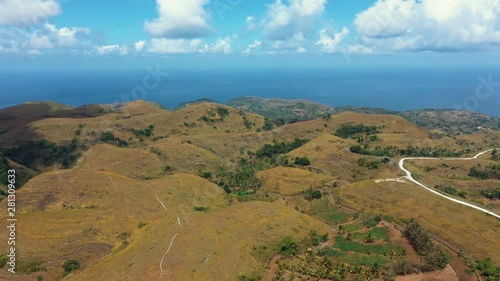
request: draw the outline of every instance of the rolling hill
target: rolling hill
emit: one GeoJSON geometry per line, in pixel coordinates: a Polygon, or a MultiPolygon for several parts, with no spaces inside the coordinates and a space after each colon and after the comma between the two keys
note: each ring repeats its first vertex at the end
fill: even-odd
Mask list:
{"type": "MultiPolygon", "coordinates": [[[[6,264],[1,264],[0,280],[289,280],[293,275],[308,280],[325,280],[393,278],[413,273],[432,274],[446,268],[446,274],[470,280],[467,269],[478,276],[488,274],[476,264],[489,261],[496,266],[500,266],[499,221],[493,217],[446,200],[400,178],[404,175],[397,164],[401,158],[410,156],[465,157],[490,148],[500,147],[500,131],[483,130],[457,136],[430,130],[388,112],[343,112],[335,114],[334,109],[301,101],[294,101],[275,111],[280,102],[255,100],[250,103],[266,103],[265,110],[278,114],[264,116],[209,101],[191,103],[170,112],[152,103],[137,101],[125,104],[87,106],[83,115],[83,108],[70,108],[52,103],[26,104],[0,111],[5,132],[0,135],[0,192],[6,192],[5,170],[15,168],[24,182],[17,191],[18,211],[17,275],[9,275],[6,264]],[[281,114],[293,118],[315,119],[287,124],[272,124],[268,120],[281,114]],[[419,234],[428,243],[424,251],[414,247],[409,237],[419,234]],[[416,218],[423,231],[406,235],[413,223],[416,218]]],[[[500,161],[492,154],[471,163],[417,160],[407,162],[415,177],[429,185],[453,187],[457,192],[466,191],[468,200],[498,211],[498,199],[486,197],[483,189],[493,190],[500,181],[495,178],[484,179],[470,176],[471,168],[492,171],[500,161]]],[[[7,242],[0,245],[0,263],[8,253],[7,242]]],[[[1,231],[0,240],[6,241],[8,233],[1,231]]],[[[3,199],[0,204],[2,209],[7,209],[7,200],[3,199]]],[[[3,212],[0,219],[5,221],[7,215],[3,212]]]]}

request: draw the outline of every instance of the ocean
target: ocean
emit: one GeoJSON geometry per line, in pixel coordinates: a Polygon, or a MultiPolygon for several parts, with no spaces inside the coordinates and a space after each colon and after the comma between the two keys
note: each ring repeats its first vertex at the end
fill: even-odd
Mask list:
{"type": "Polygon", "coordinates": [[[92,103],[104,103],[125,102],[138,98],[159,103],[166,108],[174,108],[181,103],[202,98],[210,98],[224,103],[233,98],[244,96],[257,96],[266,98],[307,99],[334,106],[357,106],[378,107],[394,110],[424,109],[428,108],[465,109],[500,117],[500,69],[437,69],[429,68],[407,69],[372,69],[320,69],[286,70],[274,69],[220,70],[196,70],[161,69],[169,74],[159,79],[145,79],[150,75],[147,70],[120,71],[72,72],[52,71],[44,72],[0,73],[0,109],[28,101],[52,100],[64,104],[76,106],[92,103]]]}

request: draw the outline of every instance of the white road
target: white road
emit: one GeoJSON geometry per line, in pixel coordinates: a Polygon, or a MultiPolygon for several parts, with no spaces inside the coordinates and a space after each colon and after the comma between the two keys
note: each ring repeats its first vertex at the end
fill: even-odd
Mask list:
{"type": "Polygon", "coordinates": [[[484,213],[488,214],[500,219],[500,215],[488,210],[466,202],[447,196],[421,183],[414,179],[411,172],[404,167],[404,162],[407,160],[454,160],[452,161],[462,160],[466,161],[470,160],[474,160],[485,154],[493,151],[495,149],[491,149],[480,153],[473,157],[469,158],[424,158],[426,157],[418,158],[419,157],[413,158],[404,158],[400,160],[399,164],[399,168],[406,173],[406,178],[416,184],[435,194],[448,200],[480,211],[484,213]]]}

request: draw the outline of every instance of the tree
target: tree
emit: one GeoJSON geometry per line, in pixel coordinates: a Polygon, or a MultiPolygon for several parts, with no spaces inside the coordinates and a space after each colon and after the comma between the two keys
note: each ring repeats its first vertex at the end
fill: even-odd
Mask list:
{"type": "Polygon", "coordinates": [[[293,256],[297,255],[298,251],[298,245],[296,241],[293,237],[287,236],[285,237],[284,237],[280,244],[280,253],[287,256],[293,256]]]}
{"type": "Polygon", "coordinates": [[[296,165],[305,166],[309,166],[311,164],[310,160],[306,157],[296,157],[295,159],[295,163],[296,165]]]}
{"type": "Polygon", "coordinates": [[[80,262],[76,260],[66,260],[66,261],[63,265],[64,271],[67,273],[71,272],[80,268],[80,262]]]}

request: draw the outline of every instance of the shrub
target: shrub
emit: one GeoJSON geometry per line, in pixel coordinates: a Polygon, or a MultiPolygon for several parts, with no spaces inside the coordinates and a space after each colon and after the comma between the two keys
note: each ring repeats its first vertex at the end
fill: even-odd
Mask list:
{"type": "Polygon", "coordinates": [[[66,260],[64,264],[63,265],[64,271],[67,273],[71,272],[80,268],[80,262],[76,260],[66,260]]]}
{"type": "MultiPolygon", "coordinates": [[[[335,133],[336,136],[346,139],[357,136],[362,135],[371,135],[379,133],[378,128],[374,126],[365,126],[364,124],[352,125],[345,124],[340,126],[342,127],[338,129],[335,133]]],[[[378,140],[378,137],[377,139],[374,140],[378,140]]]]}
{"type": "Polygon", "coordinates": [[[294,256],[298,254],[298,245],[296,241],[293,237],[287,236],[285,237],[284,237],[279,246],[280,248],[280,253],[286,256],[294,256]]]}
{"type": "Polygon", "coordinates": [[[311,201],[315,199],[320,199],[322,198],[322,194],[321,191],[317,190],[313,190],[312,187],[304,192],[305,193],[304,198],[309,201],[311,201]]]}
{"type": "Polygon", "coordinates": [[[203,212],[207,212],[209,209],[209,207],[197,206],[196,205],[193,209],[196,211],[203,212]]]}
{"type": "Polygon", "coordinates": [[[274,129],[274,125],[272,121],[273,120],[271,120],[267,118],[265,118],[264,123],[264,125],[262,129],[264,131],[270,131],[274,129]]]}
{"type": "Polygon", "coordinates": [[[451,256],[449,252],[445,250],[442,246],[435,244],[431,239],[429,235],[417,221],[412,220],[408,225],[403,234],[408,239],[410,243],[418,254],[424,257],[424,263],[421,267],[421,270],[427,272],[434,271],[440,269],[444,269],[449,262],[451,256]]]}
{"type": "Polygon", "coordinates": [[[311,164],[310,160],[306,157],[296,157],[294,162],[296,165],[305,166],[309,166],[311,164]]]}
{"type": "Polygon", "coordinates": [[[8,257],[4,254],[0,254],[0,268],[4,266],[8,261],[8,257]]]}
{"type": "Polygon", "coordinates": [[[206,172],[200,172],[201,177],[206,178],[204,179],[208,179],[212,178],[213,174],[210,172],[204,171],[206,172]]]}

